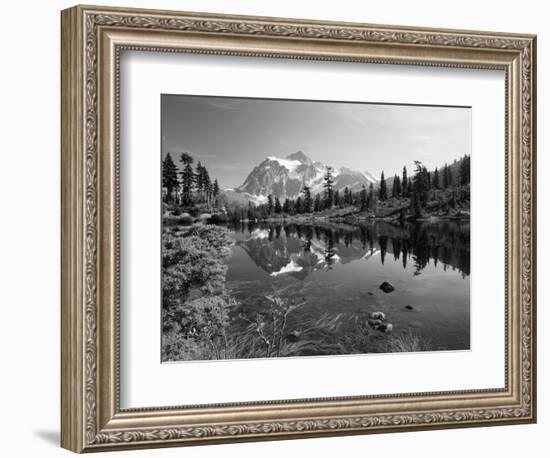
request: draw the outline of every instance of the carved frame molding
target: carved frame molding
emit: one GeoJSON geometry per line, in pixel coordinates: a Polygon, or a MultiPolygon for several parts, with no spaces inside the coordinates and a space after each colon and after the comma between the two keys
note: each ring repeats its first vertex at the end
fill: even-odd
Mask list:
{"type": "Polygon", "coordinates": [[[536,343],[535,308],[536,292],[535,109],[536,41],[535,36],[311,21],[90,7],[75,7],[62,12],[62,446],[77,452],[83,451],[344,434],[528,422],[536,421],[536,343]],[[507,216],[507,349],[506,389],[448,393],[397,394],[391,396],[289,401],[185,408],[179,407],[122,411],[118,404],[118,183],[118,120],[119,55],[122,49],[161,52],[189,52],[306,59],[497,69],[506,70],[507,88],[507,216]],[[349,414],[335,416],[336,407],[349,404],[349,414]],[[255,410],[267,409],[267,414],[254,414],[255,410]],[[170,37],[169,44],[162,45],[163,37],[170,37]],[[206,422],[204,412],[211,413],[211,419],[206,422]]]}

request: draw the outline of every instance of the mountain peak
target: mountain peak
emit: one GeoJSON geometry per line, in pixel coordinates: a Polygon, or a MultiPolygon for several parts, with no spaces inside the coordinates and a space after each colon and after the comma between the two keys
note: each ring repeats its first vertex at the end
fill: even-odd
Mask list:
{"type": "Polygon", "coordinates": [[[298,151],[287,156],[286,159],[299,161],[302,163],[310,163],[312,162],[310,158],[305,155],[300,149],[299,151],[298,151]]]}
{"type": "MultiPolygon", "coordinates": [[[[327,167],[320,162],[314,162],[300,150],[283,158],[275,156],[269,156],[250,172],[242,185],[234,190],[238,193],[245,193],[258,199],[267,199],[268,194],[283,200],[287,198],[296,199],[302,191],[304,186],[308,186],[313,194],[323,192],[324,177],[327,167]]],[[[371,182],[376,183],[375,179],[362,173],[345,167],[333,169],[334,189],[342,191],[346,188],[356,191],[360,190],[363,185],[367,185],[371,182]]]]}

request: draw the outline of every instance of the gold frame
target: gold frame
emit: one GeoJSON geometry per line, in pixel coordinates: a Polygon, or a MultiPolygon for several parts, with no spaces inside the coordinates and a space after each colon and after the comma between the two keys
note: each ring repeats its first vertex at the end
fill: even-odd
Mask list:
{"type": "Polygon", "coordinates": [[[536,119],[536,36],[526,35],[343,23],[84,6],[78,6],[62,11],[62,310],[62,398],[61,445],[75,452],[354,434],[536,422],[536,166],[535,157],[536,119]],[[238,55],[355,62],[366,62],[504,70],[506,74],[506,218],[505,225],[506,237],[506,341],[505,388],[454,392],[405,394],[146,409],[120,410],[118,398],[118,84],[118,60],[122,49],[238,55]]]}

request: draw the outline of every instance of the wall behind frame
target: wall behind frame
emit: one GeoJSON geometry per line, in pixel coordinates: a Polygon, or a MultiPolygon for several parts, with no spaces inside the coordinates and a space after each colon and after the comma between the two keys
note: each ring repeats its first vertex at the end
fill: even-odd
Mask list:
{"type": "MultiPolygon", "coordinates": [[[[0,279],[2,374],[0,397],[2,428],[9,431],[2,446],[6,456],[68,457],[69,452],[59,448],[59,235],[60,227],[59,168],[60,32],[59,11],[76,3],[57,0],[42,2],[34,0],[23,3],[10,2],[3,5],[1,44],[4,66],[0,78],[0,109],[2,128],[0,139],[0,279]]],[[[548,400],[544,387],[548,366],[546,330],[550,331],[550,316],[543,306],[547,295],[543,279],[549,276],[550,241],[541,235],[550,230],[549,210],[544,210],[542,203],[550,198],[548,185],[542,180],[550,171],[550,160],[543,153],[549,144],[540,126],[547,125],[550,97],[543,82],[550,79],[550,73],[545,45],[550,39],[547,23],[549,12],[544,2],[496,0],[483,2],[467,0],[452,5],[428,0],[383,2],[270,0],[262,2],[247,0],[228,2],[222,0],[100,1],[95,4],[122,6],[376,23],[534,33],[538,34],[538,92],[539,260],[539,331],[538,335],[539,381],[539,425],[482,428],[261,443],[238,444],[190,448],[121,452],[111,456],[153,457],[199,457],[238,456],[242,457],[319,456],[381,456],[434,457],[444,453],[448,457],[478,456],[481,452],[502,457],[524,456],[541,457],[550,423],[545,407],[548,400]]]]}

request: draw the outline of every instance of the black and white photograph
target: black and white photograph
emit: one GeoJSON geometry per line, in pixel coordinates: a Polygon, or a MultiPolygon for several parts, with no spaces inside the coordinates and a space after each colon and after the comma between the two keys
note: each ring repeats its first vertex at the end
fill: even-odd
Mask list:
{"type": "Polygon", "coordinates": [[[470,189],[471,107],[304,100],[238,98],[194,95],[162,94],[161,99],[161,131],[162,265],[161,358],[163,362],[346,355],[380,353],[470,350],[470,189]]]}

